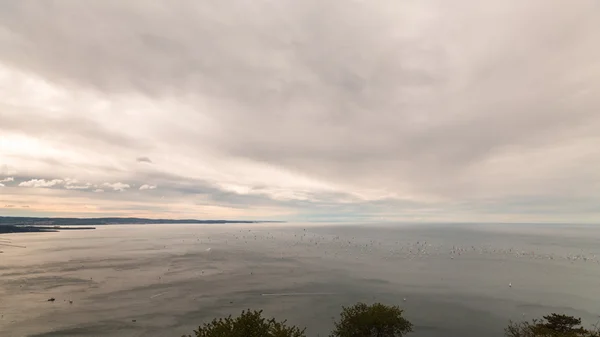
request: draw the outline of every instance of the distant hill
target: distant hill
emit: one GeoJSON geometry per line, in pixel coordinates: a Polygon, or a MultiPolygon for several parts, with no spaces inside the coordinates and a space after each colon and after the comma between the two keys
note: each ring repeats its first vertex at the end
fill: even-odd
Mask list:
{"type": "Polygon", "coordinates": [[[217,224],[254,223],[281,223],[281,221],[255,221],[233,220],[208,220],[186,219],[157,219],[135,218],[121,218],[117,217],[103,218],[67,218],[33,217],[10,217],[0,216],[0,225],[46,225],[59,226],[82,225],[102,225],[125,224],[217,224]]]}

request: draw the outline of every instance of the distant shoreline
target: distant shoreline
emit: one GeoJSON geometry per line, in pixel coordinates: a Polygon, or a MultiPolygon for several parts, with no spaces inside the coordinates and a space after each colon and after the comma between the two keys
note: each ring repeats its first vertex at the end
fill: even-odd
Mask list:
{"type": "Polygon", "coordinates": [[[97,228],[93,227],[72,227],[50,226],[42,226],[20,225],[0,225],[0,234],[17,233],[40,232],[58,232],[64,230],[93,230],[97,228]]]}
{"type": "MultiPolygon", "coordinates": [[[[10,217],[0,216],[0,234],[5,231],[1,227],[10,226],[30,226],[32,232],[36,227],[41,231],[48,231],[49,227],[54,226],[83,226],[106,225],[127,225],[160,224],[245,224],[268,223],[285,223],[282,221],[257,221],[235,220],[208,220],[186,219],[158,219],[136,218],[121,218],[117,217],[97,218],[60,218],[38,217],[10,217]]],[[[64,230],[69,228],[60,228],[64,230]]]]}

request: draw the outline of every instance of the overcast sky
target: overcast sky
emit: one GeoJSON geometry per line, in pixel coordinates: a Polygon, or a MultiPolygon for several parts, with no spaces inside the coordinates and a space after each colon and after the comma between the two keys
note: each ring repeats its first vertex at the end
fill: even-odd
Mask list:
{"type": "Polygon", "coordinates": [[[144,217],[380,221],[600,222],[600,1],[513,0],[499,1],[461,0],[242,0],[168,1],[76,0],[38,1],[0,0],[0,215],[81,216],[140,216],[144,217]]]}

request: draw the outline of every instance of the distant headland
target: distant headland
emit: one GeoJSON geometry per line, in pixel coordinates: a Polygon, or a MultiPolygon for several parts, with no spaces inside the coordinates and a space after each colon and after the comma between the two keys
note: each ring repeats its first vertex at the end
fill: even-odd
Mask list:
{"type": "Polygon", "coordinates": [[[137,218],[105,217],[107,218],[62,218],[40,217],[12,217],[0,216],[0,234],[4,233],[27,232],[43,232],[67,230],[96,229],[88,226],[103,225],[120,225],[165,224],[242,224],[265,223],[284,223],[281,221],[257,221],[235,220],[209,220],[187,219],[159,219],[137,218]]]}

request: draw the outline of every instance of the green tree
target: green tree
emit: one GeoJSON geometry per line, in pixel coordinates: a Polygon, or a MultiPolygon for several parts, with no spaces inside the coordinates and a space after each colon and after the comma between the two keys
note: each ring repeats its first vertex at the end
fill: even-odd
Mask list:
{"type": "MultiPolygon", "coordinates": [[[[265,319],[262,315],[262,311],[242,311],[241,315],[235,318],[230,317],[215,319],[211,322],[198,327],[198,330],[194,330],[194,336],[199,337],[305,337],[304,333],[305,329],[301,329],[295,326],[287,326],[285,321],[278,322],[274,318],[270,319],[265,319]]],[[[192,337],[191,335],[185,336],[182,337],[192,337]]]]}
{"type": "Polygon", "coordinates": [[[330,336],[333,337],[400,337],[412,331],[412,324],[402,316],[403,311],[397,306],[389,306],[379,303],[368,305],[364,303],[358,303],[350,307],[343,307],[339,322],[334,322],[335,326],[334,330],[330,336]]]}
{"type": "Polygon", "coordinates": [[[581,326],[581,319],[571,316],[553,313],[552,315],[543,316],[543,319],[535,319],[530,322],[510,322],[509,326],[505,329],[505,336],[510,337],[600,337],[600,329],[596,328],[590,330],[586,329],[581,326]]]}

